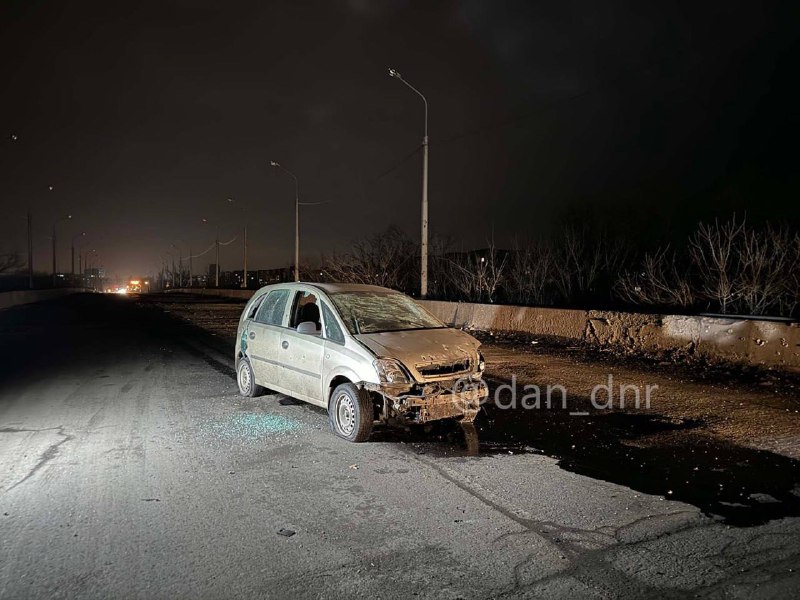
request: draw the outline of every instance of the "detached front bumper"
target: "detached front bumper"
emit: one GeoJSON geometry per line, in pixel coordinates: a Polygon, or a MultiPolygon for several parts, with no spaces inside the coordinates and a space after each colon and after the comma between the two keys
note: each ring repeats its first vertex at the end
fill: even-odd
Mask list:
{"type": "Polygon", "coordinates": [[[450,418],[455,418],[469,422],[475,419],[482,403],[488,396],[488,388],[481,378],[464,378],[458,380],[437,382],[404,386],[395,386],[375,384],[364,384],[367,390],[381,395],[384,400],[383,412],[381,420],[389,421],[393,419],[409,423],[421,423],[450,418]]]}

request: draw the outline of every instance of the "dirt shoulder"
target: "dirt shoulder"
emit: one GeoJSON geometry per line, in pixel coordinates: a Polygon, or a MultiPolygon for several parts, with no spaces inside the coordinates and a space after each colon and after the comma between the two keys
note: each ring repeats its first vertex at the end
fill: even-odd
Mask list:
{"type": "MultiPolygon", "coordinates": [[[[544,345],[533,340],[499,340],[489,334],[481,333],[488,375],[506,384],[515,380],[518,391],[528,384],[537,385],[544,393],[548,386],[562,386],[567,390],[568,412],[589,412],[589,417],[611,411],[629,414],[657,415],[675,423],[691,423],[692,435],[709,434],[737,444],[776,452],[796,458],[800,457],[800,395],[797,378],[708,366],[631,359],[580,347],[561,347],[544,345]],[[612,407],[598,411],[596,405],[605,406],[608,402],[608,383],[613,391],[612,407]],[[621,407],[621,386],[627,401],[621,407]],[[637,389],[639,394],[639,408],[634,405],[637,389]],[[595,404],[591,399],[595,388],[595,404]],[[646,400],[649,385],[649,406],[646,400]]],[[[640,438],[638,443],[647,443],[647,439],[678,435],[677,429],[640,438]]],[[[552,407],[560,408],[561,395],[553,392],[552,407]]],[[[547,410],[543,401],[541,410],[547,410]]]]}

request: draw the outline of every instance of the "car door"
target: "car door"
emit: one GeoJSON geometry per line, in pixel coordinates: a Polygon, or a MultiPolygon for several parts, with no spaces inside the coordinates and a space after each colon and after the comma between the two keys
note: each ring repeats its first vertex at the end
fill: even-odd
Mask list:
{"type": "Polygon", "coordinates": [[[253,320],[248,323],[247,337],[248,353],[257,383],[266,387],[275,386],[280,387],[283,374],[280,364],[280,346],[285,314],[290,296],[290,289],[277,289],[269,291],[257,311],[253,320]]]}
{"type": "Polygon", "coordinates": [[[300,290],[294,293],[288,328],[282,329],[280,344],[280,360],[283,370],[282,379],[285,387],[293,396],[321,406],[326,404],[322,396],[322,383],[321,372],[324,350],[324,340],[322,336],[319,315],[319,298],[314,292],[307,290],[300,290]],[[308,309],[308,305],[316,305],[316,321],[317,329],[315,333],[299,333],[296,328],[301,321],[314,311],[308,309]]]}

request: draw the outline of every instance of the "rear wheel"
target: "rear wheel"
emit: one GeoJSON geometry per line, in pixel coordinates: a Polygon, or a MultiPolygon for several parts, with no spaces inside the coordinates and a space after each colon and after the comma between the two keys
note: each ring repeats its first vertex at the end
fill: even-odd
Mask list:
{"type": "Polygon", "coordinates": [[[340,437],[352,442],[363,442],[369,439],[373,427],[374,413],[372,401],[367,391],[359,388],[351,383],[344,383],[335,388],[329,400],[328,411],[330,428],[340,437]]]}
{"type": "Polygon", "coordinates": [[[237,370],[237,381],[240,394],[246,397],[254,397],[262,395],[266,389],[256,383],[254,373],[250,364],[249,360],[245,358],[240,358],[237,370]]]}

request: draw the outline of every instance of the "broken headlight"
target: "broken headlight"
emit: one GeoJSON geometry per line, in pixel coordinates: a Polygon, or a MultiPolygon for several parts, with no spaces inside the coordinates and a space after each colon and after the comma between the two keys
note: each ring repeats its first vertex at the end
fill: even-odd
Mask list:
{"type": "Polygon", "coordinates": [[[380,383],[385,384],[404,384],[411,383],[410,379],[404,367],[398,360],[390,358],[379,358],[372,362],[378,374],[380,383]]]}

